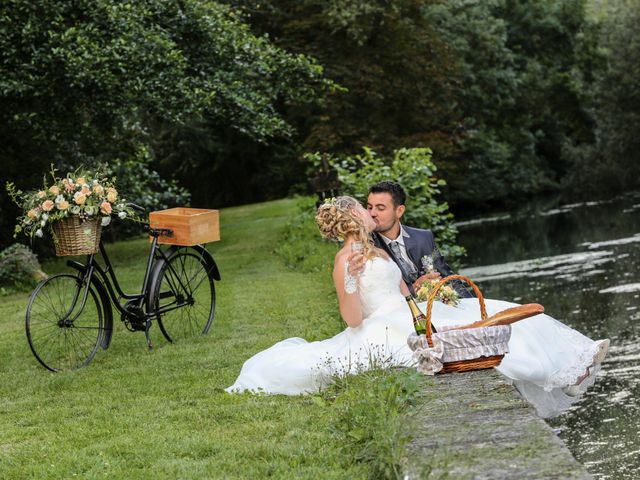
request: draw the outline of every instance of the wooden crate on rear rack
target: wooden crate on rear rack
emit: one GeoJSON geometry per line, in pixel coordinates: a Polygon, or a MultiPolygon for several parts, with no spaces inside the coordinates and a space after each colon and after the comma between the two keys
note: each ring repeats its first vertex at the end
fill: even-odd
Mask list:
{"type": "Polygon", "coordinates": [[[220,240],[219,219],[219,211],[217,210],[181,207],[152,212],[149,215],[150,227],[156,229],[169,229],[173,231],[172,236],[161,236],[157,239],[159,244],[169,244],[183,246],[190,246],[212,242],[220,240]]]}

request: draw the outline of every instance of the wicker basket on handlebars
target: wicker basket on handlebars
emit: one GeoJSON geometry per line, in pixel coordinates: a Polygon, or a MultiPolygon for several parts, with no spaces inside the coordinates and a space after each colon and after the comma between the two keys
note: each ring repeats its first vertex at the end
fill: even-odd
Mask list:
{"type": "MultiPolygon", "coordinates": [[[[426,314],[426,335],[411,335],[408,340],[409,347],[417,353],[422,352],[418,357],[418,362],[424,360],[430,371],[422,370],[429,374],[459,372],[491,368],[499,365],[508,349],[508,343],[511,331],[510,325],[504,325],[463,329],[457,329],[453,327],[433,333],[431,328],[433,304],[438,292],[445,284],[455,280],[463,280],[473,288],[480,305],[480,315],[482,320],[486,320],[487,316],[483,295],[477,286],[467,277],[459,275],[451,275],[441,280],[433,289],[427,301],[426,314]]],[[[469,323],[480,319],[469,319],[469,323]]]]}
{"type": "Polygon", "coordinates": [[[56,256],[71,256],[84,255],[96,253],[99,249],[102,225],[100,216],[87,219],[83,219],[77,216],[72,216],[58,221],[52,224],[54,241],[56,256]]]}

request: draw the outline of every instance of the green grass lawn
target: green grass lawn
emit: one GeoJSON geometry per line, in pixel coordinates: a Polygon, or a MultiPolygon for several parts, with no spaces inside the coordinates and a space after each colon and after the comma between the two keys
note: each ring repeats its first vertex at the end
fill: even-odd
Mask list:
{"type": "MultiPolygon", "coordinates": [[[[54,374],[41,367],[30,352],[24,332],[24,314],[28,294],[16,294],[0,298],[0,478],[265,478],[365,478],[371,474],[371,466],[346,452],[344,429],[339,428],[346,409],[320,396],[276,396],[230,395],[222,390],[233,382],[246,358],[281,339],[297,335],[312,341],[332,336],[344,327],[339,317],[329,267],[318,273],[302,273],[286,268],[281,258],[273,253],[286,222],[295,213],[294,200],[283,200],[221,211],[221,241],[209,247],[218,264],[223,281],[216,283],[218,302],[214,324],[208,336],[175,345],[165,342],[158,328],[151,329],[156,349],[147,351],[143,332],[128,333],[118,319],[110,349],[99,352],[86,369],[54,374]]],[[[148,244],[145,238],[107,246],[126,291],[136,291],[141,283],[148,244]]],[[[42,265],[47,274],[66,269],[63,260],[42,265]]],[[[362,380],[354,388],[367,389],[362,380]]]]}

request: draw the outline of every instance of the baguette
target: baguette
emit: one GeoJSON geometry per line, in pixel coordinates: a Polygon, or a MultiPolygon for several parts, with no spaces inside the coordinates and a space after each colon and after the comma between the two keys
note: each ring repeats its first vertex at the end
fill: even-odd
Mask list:
{"type": "Polygon", "coordinates": [[[541,304],[532,303],[510,308],[497,313],[493,315],[485,320],[481,320],[458,328],[459,329],[466,329],[510,324],[532,316],[540,314],[544,312],[544,308],[541,304]]]}

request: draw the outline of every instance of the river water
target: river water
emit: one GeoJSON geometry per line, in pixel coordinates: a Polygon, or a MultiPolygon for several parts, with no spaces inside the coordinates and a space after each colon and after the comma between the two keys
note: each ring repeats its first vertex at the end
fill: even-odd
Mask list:
{"type": "Polygon", "coordinates": [[[565,204],[555,200],[531,202],[514,212],[487,216],[459,222],[459,241],[467,250],[467,256],[461,272],[476,281],[486,297],[509,300],[521,303],[542,303],[547,313],[594,339],[611,338],[611,348],[595,385],[567,412],[549,421],[576,457],[597,479],[640,479],[640,319],[640,191],[605,201],[565,204]]]}

